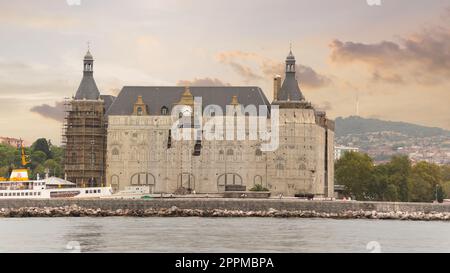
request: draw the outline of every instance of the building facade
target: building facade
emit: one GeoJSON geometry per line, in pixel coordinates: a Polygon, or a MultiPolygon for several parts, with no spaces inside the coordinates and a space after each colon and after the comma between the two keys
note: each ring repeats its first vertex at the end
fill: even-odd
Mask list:
{"type": "MultiPolygon", "coordinates": [[[[139,185],[148,185],[153,193],[183,193],[187,192],[206,193],[222,193],[231,185],[243,186],[248,190],[258,184],[276,194],[282,194],[286,196],[303,195],[313,195],[323,197],[334,197],[334,122],[326,117],[325,112],[317,111],[304,97],[297,82],[295,58],[291,51],[286,60],[286,72],[284,80],[278,75],[274,80],[274,101],[270,103],[260,88],[256,87],[124,87],[105,114],[108,118],[106,180],[116,190],[123,190],[126,186],[139,185]],[[227,106],[235,107],[240,116],[247,121],[252,118],[243,110],[250,106],[264,106],[269,109],[268,113],[263,115],[263,120],[272,132],[275,117],[279,134],[279,145],[274,151],[263,151],[264,141],[258,139],[232,140],[206,140],[203,136],[204,131],[192,127],[192,134],[201,134],[200,139],[178,140],[173,137],[174,118],[171,114],[175,106],[186,106],[187,111],[193,111],[194,98],[202,98],[202,111],[209,105],[216,105],[226,112],[227,106]],[[276,118],[273,112],[275,108],[279,110],[276,118]]],[[[252,130],[248,125],[245,129],[245,136],[250,135],[252,130]]],[[[224,116],[216,115],[216,119],[224,116]]]]}

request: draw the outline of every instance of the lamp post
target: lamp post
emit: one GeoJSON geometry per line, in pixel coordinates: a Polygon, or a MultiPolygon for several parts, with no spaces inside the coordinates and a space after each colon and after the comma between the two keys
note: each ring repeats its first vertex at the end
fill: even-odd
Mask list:
{"type": "Polygon", "coordinates": [[[436,184],[435,189],[435,202],[438,203],[439,203],[438,196],[438,192],[439,184],[436,184]]]}

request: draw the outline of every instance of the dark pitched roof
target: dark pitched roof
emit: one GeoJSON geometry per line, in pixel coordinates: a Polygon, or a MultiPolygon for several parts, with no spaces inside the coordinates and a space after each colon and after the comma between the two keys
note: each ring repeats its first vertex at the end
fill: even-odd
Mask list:
{"type": "Polygon", "coordinates": [[[85,99],[90,100],[96,100],[100,97],[100,93],[98,89],[95,81],[92,75],[86,75],[86,73],[83,77],[75,97],[76,100],[81,100],[85,99]]]}
{"type": "Polygon", "coordinates": [[[305,99],[299,87],[299,84],[295,76],[295,73],[286,73],[286,76],[282,85],[281,89],[278,94],[278,100],[285,101],[301,101],[305,99]]]}
{"type": "Polygon", "coordinates": [[[109,95],[100,95],[100,98],[104,101],[105,111],[106,112],[107,112],[109,108],[112,104],[116,98],[115,96],[109,95]]]}
{"type": "MultiPolygon", "coordinates": [[[[179,102],[182,95],[186,87],[135,87],[124,87],[107,112],[107,115],[131,115],[133,112],[133,106],[139,96],[143,96],[143,100],[148,106],[150,115],[160,115],[162,107],[167,107],[170,112],[175,103],[179,102]]],[[[244,106],[251,105],[259,106],[260,105],[267,105],[270,110],[270,104],[263,92],[259,87],[189,87],[193,96],[202,98],[203,107],[214,104],[220,106],[225,114],[226,106],[231,104],[233,96],[237,96],[238,102],[244,106]]]]}

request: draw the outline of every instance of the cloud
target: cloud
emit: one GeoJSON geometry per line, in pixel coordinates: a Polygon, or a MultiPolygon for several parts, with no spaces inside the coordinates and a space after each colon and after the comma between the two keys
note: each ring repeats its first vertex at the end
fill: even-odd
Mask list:
{"type": "Polygon", "coordinates": [[[222,52],[217,55],[217,60],[221,63],[229,65],[235,72],[244,78],[245,82],[249,83],[249,82],[261,80],[263,79],[263,76],[254,71],[255,69],[248,65],[243,63],[244,62],[253,60],[258,59],[258,55],[251,53],[244,52],[238,51],[231,51],[229,52],[222,52]]]}
{"type": "MultiPolygon", "coordinates": [[[[332,83],[332,80],[326,76],[318,73],[312,68],[308,66],[300,64],[296,64],[297,77],[301,86],[306,88],[315,89],[327,86],[332,83]]],[[[272,60],[264,60],[261,65],[262,72],[263,72],[266,78],[271,78],[275,75],[283,75],[285,68],[285,64],[281,62],[275,62],[272,60]]]]}
{"type": "Polygon", "coordinates": [[[423,85],[435,85],[447,81],[450,76],[450,28],[442,27],[438,26],[432,29],[427,29],[409,36],[400,38],[400,42],[384,41],[370,44],[355,42],[343,42],[339,40],[332,41],[330,45],[331,51],[330,59],[333,63],[342,64],[348,64],[357,63],[366,65],[372,73],[373,80],[378,81],[383,81],[389,83],[401,83],[405,80],[417,83],[423,85]]]}
{"type": "Polygon", "coordinates": [[[61,30],[78,26],[82,25],[82,22],[79,20],[74,18],[70,18],[66,16],[61,16],[53,14],[36,14],[34,9],[33,11],[34,13],[24,13],[24,9],[19,10],[21,11],[7,9],[0,12],[0,24],[5,25],[16,27],[16,26],[25,28],[43,30],[61,30]]]}
{"type": "Polygon", "coordinates": [[[376,71],[372,73],[372,82],[377,83],[382,82],[386,82],[392,84],[403,84],[405,83],[403,79],[403,77],[398,74],[390,74],[382,72],[376,71]]]}
{"type": "Polygon", "coordinates": [[[180,80],[177,82],[177,86],[230,86],[230,84],[229,83],[225,83],[220,80],[216,78],[211,78],[207,77],[205,78],[196,78],[193,80],[180,80]]]}
{"type": "Polygon", "coordinates": [[[61,102],[56,102],[54,106],[48,105],[49,104],[44,104],[37,106],[31,107],[30,111],[38,114],[46,118],[61,122],[63,121],[65,116],[64,107],[64,102],[60,101],[61,102]]]}
{"type": "MultiPolygon", "coordinates": [[[[284,75],[285,66],[283,62],[275,61],[269,58],[259,55],[255,53],[238,51],[230,51],[228,52],[222,52],[217,55],[217,58],[219,62],[230,65],[236,73],[240,74],[244,78],[246,82],[251,82],[251,80],[272,79],[273,76],[278,75],[284,75]],[[253,68],[245,63],[252,62],[256,68],[253,68]]],[[[332,81],[326,76],[320,74],[310,67],[302,64],[297,64],[297,76],[300,82],[300,85],[311,89],[320,88],[329,85],[332,81]]]]}

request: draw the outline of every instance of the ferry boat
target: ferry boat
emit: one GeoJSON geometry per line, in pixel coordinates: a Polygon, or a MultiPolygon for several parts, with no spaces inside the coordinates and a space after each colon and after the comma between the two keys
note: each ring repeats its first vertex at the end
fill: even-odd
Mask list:
{"type": "MultiPolygon", "coordinates": [[[[59,178],[46,176],[45,179],[29,180],[28,175],[28,170],[23,168],[24,169],[14,169],[11,173],[9,179],[0,179],[0,199],[40,199],[63,198],[99,198],[111,196],[113,192],[112,187],[95,187],[79,188],[73,183],[59,178]]],[[[26,161],[26,157],[24,152],[23,145],[21,145],[22,162],[22,166],[26,166],[29,162],[26,161]]]]}

